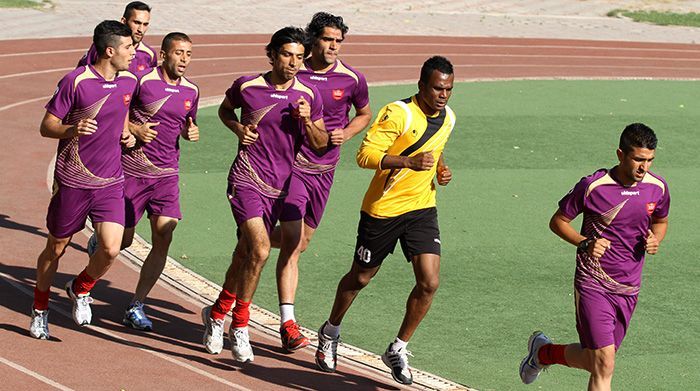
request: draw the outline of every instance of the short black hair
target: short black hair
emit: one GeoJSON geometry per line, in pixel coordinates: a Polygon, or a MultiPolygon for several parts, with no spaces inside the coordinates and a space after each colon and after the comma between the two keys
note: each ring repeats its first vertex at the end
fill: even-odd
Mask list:
{"type": "Polygon", "coordinates": [[[146,11],[151,12],[151,7],[147,5],[147,4],[140,1],[135,1],[128,3],[124,10],[123,17],[124,19],[128,20],[131,15],[132,11],[136,10],[141,11],[146,11]]]}
{"type": "Polygon", "coordinates": [[[341,16],[336,16],[326,12],[317,12],[312,18],[308,25],[306,27],[305,31],[309,38],[313,40],[320,38],[323,32],[324,28],[329,27],[337,29],[341,31],[343,40],[349,29],[341,16]]]}
{"type": "Polygon", "coordinates": [[[105,20],[97,25],[94,30],[93,39],[93,43],[98,55],[101,56],[105,53],[107,47],[111,47],[116,48],[119,44],[119,37],[127,37],[131,38],[132,33],[130,28],[121,22],[113,20],[105,20]]]}
{"type": "Polygon", "coordinates": [[[294,43],[300,44],[304,46],[304,57],[308,57],[310,50],[310,46],[307,41],[305,32],[301,28],[289,26],[276,31],[272,36],[269,43],[265,48],[267,56],[271,64],[276,54],[285,44],[294,43]]]}
{"type": "Polygon", "coordinates": [[[633,148],[644,148],[652,150],[655,150],[657,146],[657,138],[653,130],[643,123],[633,123],[625,127],[620,137],[619,145],[619,149],[623,151],[624,154],[631,152],[633,148]]]}
{"type": "Polygon", "coordinates": [[[434,70],[436,70],[444,74],[450,75],[454,73],[453,66],[450,61],[446,58],[442,56],[433,56],[426,60],[422,66],[419,81],[423,83],[427,83],[434,70]]]}
{"type": "Polygon", "coordinates": [[[177,32],[171,32],[166,35],[163,39],[161,46],[161,50],[167,53],[171,46],[174,41],[182,41],[192,43],[191,39],[185,33],[177,32]]]}

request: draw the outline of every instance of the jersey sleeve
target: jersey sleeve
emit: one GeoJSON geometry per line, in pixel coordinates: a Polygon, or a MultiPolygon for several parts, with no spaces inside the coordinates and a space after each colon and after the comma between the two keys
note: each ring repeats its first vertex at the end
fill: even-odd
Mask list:
{"type": "Polygon", "coordinates": [[[370,128],[364,138],[356,157],[358,165],[363,168],[375,169],[380,168],[382,160],[387,153],[387,151],[403,131],[405,120],[404,110],[394,105],[390,104],[381,109],[375,121],[370,128]]]}
{"type": "Polygon", "coordinates": [[[558,204],[560,212],[566,217],[572,220],[581,213],[583,212],[584,204],[585,192],[589,184],[588,177],[584,177],[560,200],[558,204]]]}
{"type": "Polygon", "coordinates": [[[63,119],[67,116],[74,102],[73,79],[66,74],[59,82],[54,94],[45,107],[47,111],[58,118],[63,119]]]}
{"type": "Polygon", "coordinates": [[[352,102],[355,108],[363,108],[369,104],[369,95],[367,82],[365,78],[360,72],[356,73],[358,77],[358,81],[352,98],[352,102]]]}
{"type": "Polygon", "coordinates": [[[657,218],[664,218],[668,216],[670,208],[670,195],[668,185],[664,180],[663,182],[665,186],[665,189],[653,212],[653,216],[657,218]]]}
{"type": "Polygon", "coordinates": [[[234,108],[242,107],[242,96],[241,92],[242,78],[238,78],[240,79],[235,80],[231,87],[226,91],[225,95],[234,108]]]}
{"type": "Polygon", "coordinates": [[[192,107],[188,113],[186,117],[191,118],[196,122],[198,109],[199,99],[199,94],[197,94],[193,102],[192,107]]]}

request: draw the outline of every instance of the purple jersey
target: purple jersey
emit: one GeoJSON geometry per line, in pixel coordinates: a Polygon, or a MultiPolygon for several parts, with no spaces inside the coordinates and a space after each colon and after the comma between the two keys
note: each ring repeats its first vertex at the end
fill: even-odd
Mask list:
{"type": "Polygon", "coordinates": [[[93,135],[79,136],[59,141],[54,175],[60,184],[71,187],[85,189],[99,189],[124,180],[120,158],[121,154],[120,141],[131,101],[136,85],[136,77],[128,71],[118,72],[113,81],[107,81],[90,65],[76,69],[62,78],[53,96],[46,106],[48,112],[61,119],[63,124],[74,125],[84,118],[94,119],[97,123],[97,130],[93,135]]]}
{"type": "MultiPolygon", "coordinates": [[[[153,49],[142,41],[135,48],[135,55],[130,65],[128,70],[133,73],[138,73],[142,72],[148,68],[157,67],[157,57],[153,49]]],[[[94,65],[98,57],[94,44],[92,44],[87,52],[79,61],[77,66],[79,67],[87,65],[94,65]]]]}
{"type": "MultiPolygon", "coordinates": [[[[369,104],[368,86],[365,77],[359,72],[337,59],[334,66],[327,71],[321,73],[312,71],[307,62],[299,71],[297,77],[308,84],[314,85],[318,89],[323,101],[323,117],[325,126],[328,131],[345,128],[350,121],[349,114],[351,107],[361,108],[369,104]]],[[[308,140],[304,140],[300,152],[295,163],[295,167],[304,172],[311,173],[325,172],[333,169],[339,160],[340,148],[336,146],[330,146],[326,151],[318,152],[309,146],[308,140]]]]}
{"type": "Polygon", "coordinates": [[[233,185],[253,187],[268,197],[279,198],[285,196],[295,155],[305,135],[305,129],[302,121],[292,116],[292,111],[298,106],[296,102],[300,97],[304,97],[311,107],[311,120],[316,121],[322,118],[323,106],[317,88],[306,84],[295,78],[291,86],[284,90],[278,90],[262,75],[245,76],[236,80],[225,94],[232,106],[241,108],[240,122],[245,125],[257,124],[258,139],[252,145],[239,145],[238,154],[231,168],[228,180],[233,185]]]}
{"type": "Polygon", "coordinates": [[[559,209],[563,215],[570,219],[575,218],[578,214],[583,213],[583,220],[581,234],[589,238],[605,238],[611,241],[611,246],[598,261],[594,259],[584,252],[578,252],[575,282],[577,287],[586,288],[623,295],[634,295],[638,293],[640,285],[645,252],[645,239],[651,226],[652,217],[663,218],[669,214],[670,199],[668,186],[663,178],[648,171],[643,180],[630,187],[623,186],[615,180],[607,169],[602,169],[589,176],[581,179],[569,193],[560,200],[559,209]]]}
{"type": "Polygon", "coordinates": [[[168,84],[163,78],[162,68],[158,67],[152,69],[141,75],[131,104],[130,115],[130,121],[136,124],[143,124],[149,122],[160,122],[154,128],[158,133],[155,139],[148,143],[143,144],[139,142],[136,148],[126,150],[122,156],[122,161],[125,172],[132,176],[144,178],[154,178],[177,175],[178,171],[179,151],[179,137],[181,132],[187,125],[187,118],[196,119],[199,95],[197,86],[183,76],[176,85],[168,84]]]}

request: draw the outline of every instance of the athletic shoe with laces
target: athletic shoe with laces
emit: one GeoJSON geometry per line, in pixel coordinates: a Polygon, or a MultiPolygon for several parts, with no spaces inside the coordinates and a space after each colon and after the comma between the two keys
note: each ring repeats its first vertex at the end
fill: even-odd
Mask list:
{"type": "Polygon", "coordinates": [[[201,312],[202,320],[205,329],[203,337],[203,343],[207,351],[211,354],[218,354],[223,350],[224,342],[224,327],[225,319],[215,319],[211,318],[211,312],[212,306],[205,306],[201,312]]]}
{"type": "Polygon", "coordinates": [[[327,322],[325,322],[320,328],[318,332],[318,346],[315,355],[315,361],[319,369],[325,372],[335,372],[337,364],[337,350],[340,339],[340,335],[334,338],[324,334],[323,330],[327,322]]]}
{"type": "Polygon", "coordinates": [[[413,356],[410,351],[409,351],[404,347],[396,351],[391,350],[392,344],[389,345],[384,353],[381,357],[382,361],[391,369],[391,373],[394,380],[402,384],[408,385],[412,384],[412,374],[408,365],[408,356],[413,356]]]}
{"type": "Polygon", "coordinates": [[[127,308],[124,315],[122,322],[123,324],[138,330],[151,331],[152,329],[152,322],[148,318],[143,308],[144,304],[138,301],[136,301],[127,308]]]}
{"type": "Polygon", "coordinates": [[[39,339],[48,339],[50,338],[48,326],[48,316],[49,310],[37,310],[32,307],[31,316],[30,327],[29,332],[32,337],[39,339]]]}
{"type": "Polygon", "coordinates": [[[291,352],[305,347],[310,344],[310,340],[299,331],[299,325],[294,320],[290,319],[283,323],[280,327],[280,334],[281,342],[283,347],[286,351],[291,352]]]}
{"type": "Polygon", "coordinates": [[[249,338],[248,327],[236,328],[231,327],[229,330],[229,336],[231,344],[232,355],[235,360],[241,362],[250,362],[254,361],[254,356],[249,338]]]}
{"type": "Polygon", "coordinates": [[[90,257],[92,257],[96,251],[98,246],[98,243],[97,238],[95,233],[93,231],[93,233],[90,237],[87,243],[87,252],[90,257]]]}
{"type": "Polygon", "coordinates": [[[73,291],[72,286],[75,279],[72,279],[66,283],[65,288],[66,292],[73,303],[72,316],[75,323],[81,326],[85,326],[90,324],[92,316],[90,305],[93,301],[88,291],[88,293],[76,295],[73,291]]]}
{"type": "Polygon", "coordinates": [[[522,383],[529,384],[535,381],[543,370],[549,367],[548,365],[543,365],[539,363],[538,353],[541,347],[548,344],[553,343],[542,331],[535,331],[530,337],[528,341],[528,355],[520,362],[519,372],[522,383]]]}

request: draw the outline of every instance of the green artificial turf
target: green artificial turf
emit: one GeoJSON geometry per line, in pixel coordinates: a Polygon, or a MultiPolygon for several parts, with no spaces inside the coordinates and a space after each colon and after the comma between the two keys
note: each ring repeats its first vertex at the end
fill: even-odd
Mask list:
{"type": "Polygon", "coordinates": [[[0,0],[0,8],[34,8],[42,6],[46,3],[48,3],[47,1],[23,0],[0,0]]]}
{"type": "Polygon", "coordinates": [[[640,22],[665,26],[670,25],[696,27],[700,26],[700,13],[691,12],[687,13],[677,13],[665,11],[648,11],[632,10],[616,9],[609,12],[607,15],[614,17],[623,16],[631,19],[636,22],[640,22]]]}
{"type": "MultiPolygon", "coordinates": [[[[627,390],[694,389],[700,382],[700,336],[697,287],[700,275],[696,221],[700,162],[697,125],[700,121],[699,82],[677,81],[511,81],[456,84],[450,105],[458,115],[457,125],[444,153],[455,178],[449,186],[438,190],[438,207],[443,247],[441,284],[431,310],[410,342],[411,365],[483,390],[582,390],[587,386],[586,372],[554,366],[530,388],[521,384],[516,370],[526,351],[527,338],[533,330],[542,329],[558,343],[577,342],[572,293],[574,249],[549,231],[548,222],[560,199],[581,177],[616,163],[615,151],[621,130],[629,123],[641,121],[655,129],[660,141],[652,170],[668,179],[672,198],[669,233],[657,256],[648,257],[640,300],[628,335],[619,352],[613,388],[627,390]]],[[[170,256],[221,285],[235,242],[235,227],[225,194],[227,172],[236,150],[236,138],[219,123],[215,108],[199,110],[200,143],[182,142],[181,184],[184,219],[177,228],[170,256]]],[[[353,161],[361,136],[346,144],[323,222],[300,264],[300,279],[296,305],[298,321],[314,330],[328,317],[338,280],[350,268],[361,201],[373,171],[359,169],[353,161]]],[[[396,335],[403,314],[405,300],[414,282],[413,273],[397,248],[370,285],[362,291],[343,322],[342,340],[380,354],[396,335]]],[[[274,273],[277,251],[273,251],[253,302],[276,312],[277,302],[274,273]]],[[[415,86],[390,86],[371,88],[372,109],[375,114],[383,103],[412,95],[415,86]]],[[[137,231],[148,239],[148,226],[142,222],[137,231]]]]}

